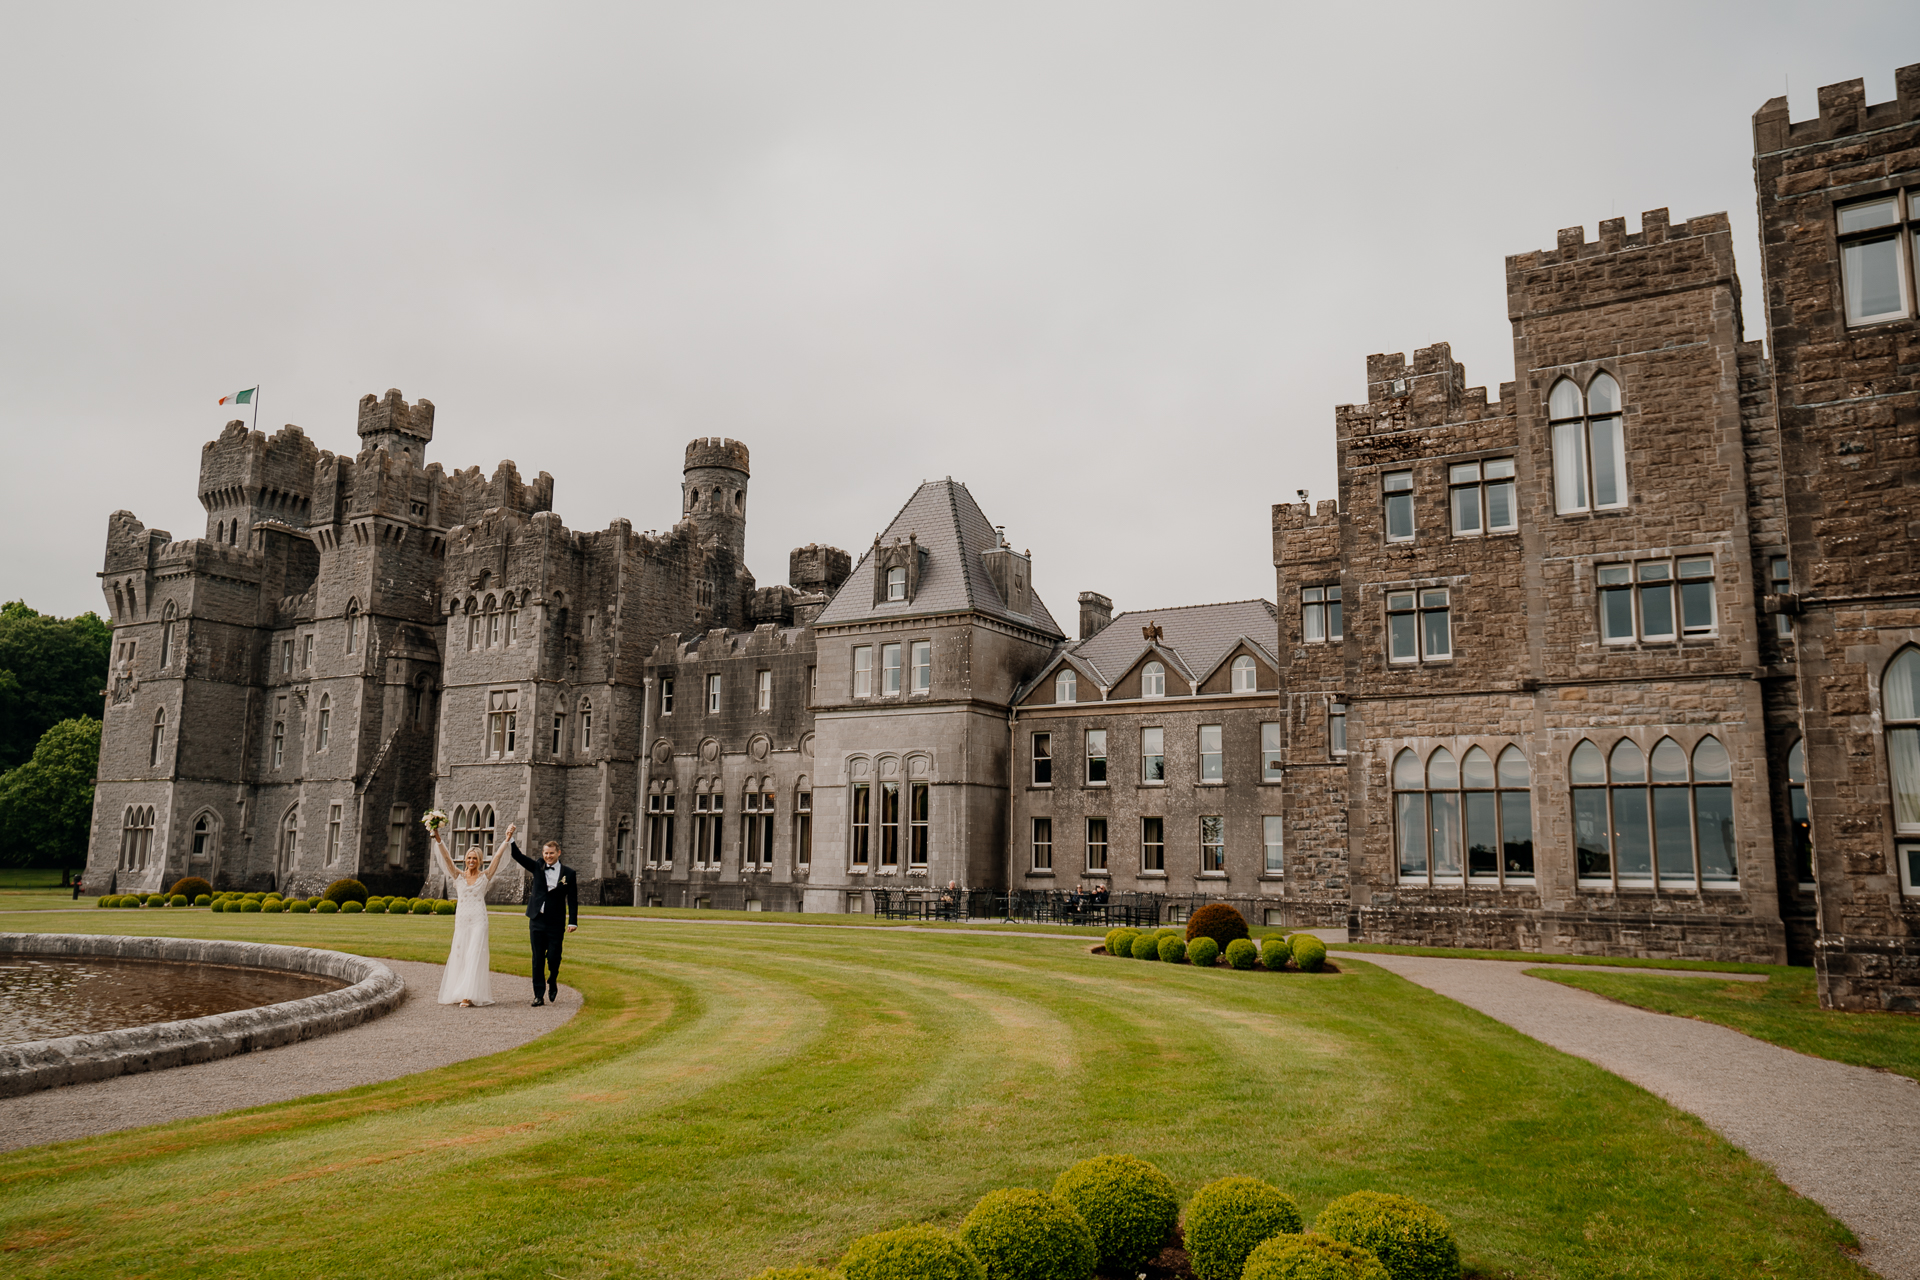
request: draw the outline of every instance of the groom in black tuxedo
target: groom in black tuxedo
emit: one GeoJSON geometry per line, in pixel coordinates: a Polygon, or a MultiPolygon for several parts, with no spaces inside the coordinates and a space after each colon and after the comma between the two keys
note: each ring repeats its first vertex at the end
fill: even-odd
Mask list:
{"type": "Polygon", "coordinates": [[[540,1007],[550,1000],[557,1000],[557,977],[561,962],[564,936],[577,928],[577,885],[575,871],[561,863],[561,849],[557,842],[548,841],[542,849],[542,862],[538,863],[522,854],[517,844],[511,846],[511,856],[533,877],[526,912],[529,921],[533,963],[533,1006],[540,1007]]]}

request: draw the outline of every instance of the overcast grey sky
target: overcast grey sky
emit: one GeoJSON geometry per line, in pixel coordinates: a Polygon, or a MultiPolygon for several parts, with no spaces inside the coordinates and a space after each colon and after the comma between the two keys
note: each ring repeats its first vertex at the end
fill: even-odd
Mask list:
{"type": "Polygon", "coordinates": [[[1364,357],[1449,340],[1475,385],[1512,379],[1502,255],[1553,245],[1556,228],[1654,209],[1732,213],[1752,336],[1759,336],[1749,116],[1788,84],[1795,119],[1812,116],[1817,85],[1863,76],[1873,103],[1893,97],[1892,69],[1920,59],[1920,4],[1688,4],[766,3],[616,5],[6,5],[0,12],[0,422],[5,444],[0,595],[64,614],[101,606],[96,579],[108,513],[122,507],[180,537],[199,536],[198,450],[230,416],[219,396],[262,383],[261,428],[296,422],[322,447],[350,453],[357,398],[393,386],[437,404],[435,460],[554,474],[556,508],[573,528],[667,527],[677,515],[681,448],[695,434],[735,436],[753,450],[749,562],[763,584],[785,581],[787,549],[814,540],[861,552],[922,479],[954,475],[1035,559],[1035,584],[1064,621],[1079,590],[1102,590],[1122,609],[1273,595],[1268,508],[1303,487],[1333,496],[1332,407],[1364,397],[1364,357]]]}

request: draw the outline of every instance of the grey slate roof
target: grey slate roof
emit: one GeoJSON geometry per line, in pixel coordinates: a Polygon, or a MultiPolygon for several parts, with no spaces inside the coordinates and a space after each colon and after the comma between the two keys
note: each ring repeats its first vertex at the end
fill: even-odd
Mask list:
{"type": "Polygon", "coordinates": [[[996,531],[964,485],[950,478],[921,485],[882,534],[883,544],[916,536],[925,556],[915,600],[872,604],[875,590],[872,551],[868,550],[815,623],[822,626],[870,620],[972,610],[1002,618],[1057,638],[1065,637],[1037,593],[1032,593],[1033,615],[1016,615],[1005,606],[980,556],[997,545],[996,531]]]}
{"type": "Polygon", "coordinates": [[[1277,641],[1277,609],[1264,599],[1153,610],[1133,610],[1121,614],[1092,638],[1071,647],[1069,652],[1100,674],[1102,683],[1111,687],[1152,644],[1176,654],[1196,679],[1204,679],[1243,637],[1252,640],[1272,662],[1277,641]],[[1160,641],[1150,643],[1141,633],[1148,625],[1158,625],[1163,632],[1160,641]]]}

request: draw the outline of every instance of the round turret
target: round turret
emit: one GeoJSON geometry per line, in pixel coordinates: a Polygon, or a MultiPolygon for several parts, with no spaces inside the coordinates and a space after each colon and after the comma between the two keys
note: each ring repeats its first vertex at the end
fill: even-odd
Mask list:
{"type": "Polygon", "coordinates": [[[718,537],[720,545],[730,552],[736,565],[744,556],[745,507],[749,477],[749,450],[742,442],[715,437],[702,437],[687,444],[683,474],[683,518],[695,521],[705,534],[718,537]]]}

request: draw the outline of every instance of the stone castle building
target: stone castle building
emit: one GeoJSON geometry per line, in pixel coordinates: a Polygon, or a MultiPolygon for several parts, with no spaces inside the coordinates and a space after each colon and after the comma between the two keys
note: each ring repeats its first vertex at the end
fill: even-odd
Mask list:
{"type": "Polygon", "coordinates": [[[1506,261],[1516,377],[1489,398],[1441,345],[1366,361],[1366,400],[1335,410],[1340,498],[1273,507],[1277,605],[1258,601],[1114,612],[1108,597],[1085,591],[1072,641],[1033,591],[1032,562],[952,479],[921,485],[861,558],[813,544],[792,553],[788,585],[759,589],[743,562],[749,453],[726,439],[688,445],[680,520],[665,534],[569,531],[552,509],[552,480],[429,465],[433,405],[366,397],[353,458],[322,452],[293,426],[269,438],[233,423],[201,456],[206,536],[177,542],[116,511],[101,578],[116,627],[88,881],[149,889],[192,870],[219,882],[310,889],[341,876],[412,890],[429,874],[418,814],[434,805],[455,816],[454,844],[490,848],[507,822],[565,845],[591,901],[811,911],[866,910],[876,889],[1065,888],[1091,882],[1184,904],[1224,898],[1267,923],[1347,927],[1364,940],[1814,962],[1831,1006],[1920,1008],[1920,228],[1920,65],[1897,71],[1895,101],[1868,106],[1858,80],[1820,90],[1818,119],[1794,123],[1778,98],[1753,117],[1766,342],[1747,338],[1727,217],[1612,219],[1506,261]]]}

